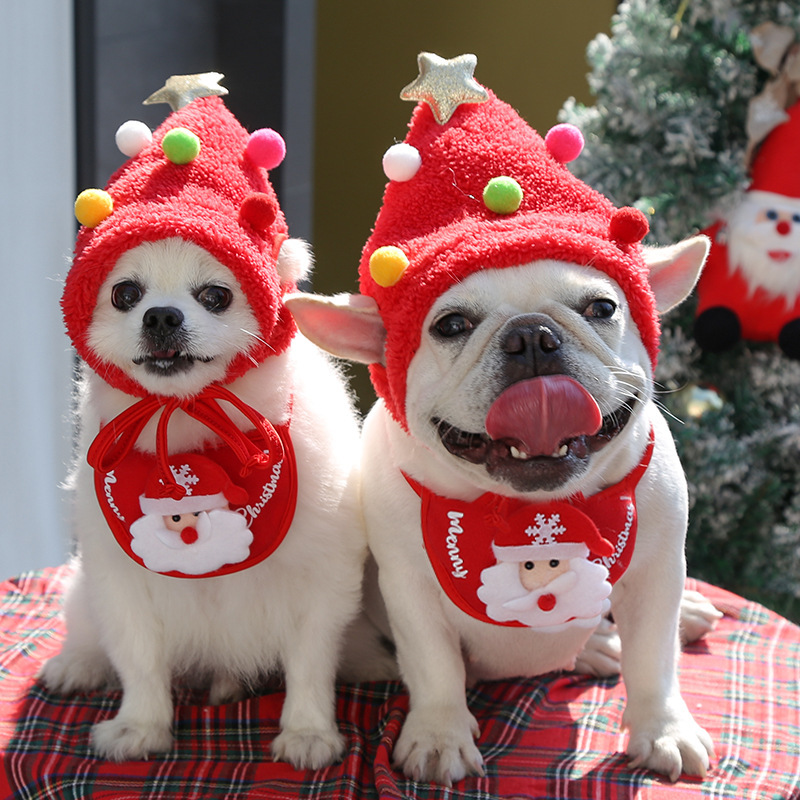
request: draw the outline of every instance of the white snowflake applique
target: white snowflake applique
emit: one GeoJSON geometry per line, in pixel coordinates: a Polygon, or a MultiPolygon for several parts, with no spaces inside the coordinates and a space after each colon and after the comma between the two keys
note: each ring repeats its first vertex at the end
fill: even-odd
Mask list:
{"type": "Polygon", "coordinates": [[[199,478],[192,472],[189,464],[184,464],[179,467],[170,466],[170,469],[176,482],[183,487],[187,496],[192,496],[192,487],[199,482],[199,478]]]}
{"type": "Polygon", "coordinates": [[[547,517],[542,513],[537,513],[535,519],[535,525],[526,527],[525,532],[531,539],[531,544],[544,545],[557,544],[557,537],[566,532],[566,528],[560,524],[560,515],[555,513],[547,517]]]}

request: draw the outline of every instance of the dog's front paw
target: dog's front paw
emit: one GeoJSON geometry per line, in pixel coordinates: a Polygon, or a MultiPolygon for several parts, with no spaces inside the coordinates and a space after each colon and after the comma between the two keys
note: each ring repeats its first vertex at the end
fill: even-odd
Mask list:
{"type": "Polygon", "coordinates": [[[574,669],[578,672],[599,677],[607,677],[618,675],[621,670],[621,641],[616,627],[608,618],[603,618],[577,658],[574,669]]]}
{"type": "Polygon", "coordinates": [[[394,750],[394,763],[409,777],[417,781],[438,783],[449,786],[468,775],[483,775],[483,759],[474,741],[479,735],[478,723],[466,708],[448,708],[436,707],[410,710],[394,750]]]}
{"type": "Polygon", "coordinates": [[[39,671],[37,678],[52,692],[63,695],[67,695],[77,692],[88,692],[104,688],[119,688],[119,682],[116,673],[104,654],[76,652],[71,653],[63,652],[48,660],[39,671]]]}
{"type": "Polygon", "coordinates": [[[631,759],[630,767],[645,767],[665,775],[674,782],[683,774],[704,778],[714,755],[713,743],[707,732],[697,724],[682,700],[668,706],[660,712],[652,709],[626,709],[622,724],[629,729],[630,737],[627,752],[631,759]]]}
{"type": "Polygon", "coordinates": [[[337,729],[328,730],[304,729],[294,730],[290,729],[282,731],[275,739],[272,744],[271,751],[274,759],[288,762],[298,769],[318,769],[329,765],[341,759],[345,750],[345,741],[337,729]]]}
{"type": "Polygon", "coordinates": [[[154,724],[149,725],[141,722],[131,722],[118,715],[117,717],[94,725],[92,732],[92,746],[96,753],[105,758],[116,761],[146,758],[150,754],[169,751],[173,742],[171,730],[154,724]]]}
{"type": "Polygon", "coordinates": [[[682,596],[680,611],[680,623],[681,643],[687,644],[695,641],[711,631],[715,626],[717,622],[723,615],[706,597],[699,592],[690,590],[685,590],[682,596]]]}

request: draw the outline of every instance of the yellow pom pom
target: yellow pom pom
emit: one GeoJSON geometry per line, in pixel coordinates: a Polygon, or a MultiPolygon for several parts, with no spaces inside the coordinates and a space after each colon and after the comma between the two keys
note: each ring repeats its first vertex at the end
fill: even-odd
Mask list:
{"type": "Polygon", "coordinates": [[[372,254],[369,261],[370,274],[377,284],[385,288],[395,285],[400,279],[409,265],[409,260],[405,254],[400,248],[393,246],[384,246],[375,250],[372,254]]]}
{"type": "Polygon", "coordinates": [[[79,223],[89,228],[94,228],[107,218],[113,211],[113,200],[107,191],[96,189],[87,189],[80,193],[75,202],[74,209],[75,215],[79,223]]]}

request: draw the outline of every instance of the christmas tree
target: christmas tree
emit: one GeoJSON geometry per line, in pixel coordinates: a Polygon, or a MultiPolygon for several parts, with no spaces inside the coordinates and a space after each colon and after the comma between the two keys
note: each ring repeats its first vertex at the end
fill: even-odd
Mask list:
{"type": "MultiPolygon", "coordinates": [[[[633,205],[648,213],[651,223],[650,244],[668,243],[707,228],[742,202],[762,140],[786,115],[783,108],[796,101],[800,80],[800,5],[772,0],[631,0],[620,5],[609,36],[600,35],[589,45],[590,87],[597,101],[591,108],[569,101],[560,117],[579,126],[588,140],[583,155],[570,166],[577,175],[621,205],[633,205]]],[[[694,337],[696,299],[665,318],[657,381],[689,481],[691,509],[687,549],[689,573],[762,602],[795,619],[800,618],[800,361],[787,356],[774,342],[741,341],[723,353],[700,349],[694,337]]]]}

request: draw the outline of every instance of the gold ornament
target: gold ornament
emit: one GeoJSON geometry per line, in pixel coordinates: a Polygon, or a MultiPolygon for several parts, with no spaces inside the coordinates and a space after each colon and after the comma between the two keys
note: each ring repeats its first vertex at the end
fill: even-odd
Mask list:
{"type": "Polygon", "coordinates": [[[461,103],[482,103],[488,100],[488,92],[474,80],[473,75],[477,62],[477,57],[472,54],[464,54],[452,59],[444,59],[435,54],[423,52],[418,55],[419,77],[401,91],[400,97],[404,100],[426,102],[430,107],[437,122],[441,125],[446,124],[461,103]]]}
{"type": "Polygon", "coordinates": [[[228,95],[228,90],[218,84],[225,75],[215,72],[208,72],[199,74],[170,76],[163,87],[144,100],[142,104],[168,103],[174,112],[195,100],[204,97],[228,95]]]}

